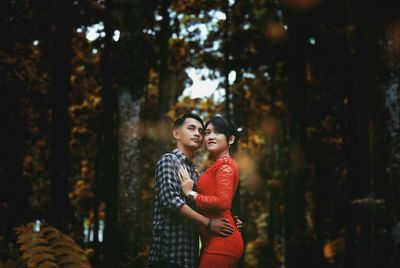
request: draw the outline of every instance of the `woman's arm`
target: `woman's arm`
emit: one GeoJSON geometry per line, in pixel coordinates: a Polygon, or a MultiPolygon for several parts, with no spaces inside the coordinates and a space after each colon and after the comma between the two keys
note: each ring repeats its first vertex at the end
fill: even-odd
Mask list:
{"type": "MultiPolygon", "coordinates": [[[[221,206],[213,206],[209,204],[217,203],[221,200],[226,199],[222,203],[231,201],[232,210],[234,217],[235,224],[239,231],[241,231],[243,227],[243,223],[238,216],[238,211],[240,207],[240,190],[238,184],[233,201],[232,197],[220,198],[218,196],[214,196],[205,198],[204,199],[205,195],[200,195],[196,192],[193,191],[193,182],[190,178],[189,174],[186,169],[180,169],[179,175],[181,182],[181,188],[185,195],[190,197],[196,200],[196,206],[198,206],[200,202],[204,202],[208,203],[210,208],[215,207],[221,209],[221,206]],[[199,195],[201,199],[196,199],[199,195]],[[210,197],[208,201],[204,200],[210,197]],[[236,210],[236,213],[233,211],[236,210]]],[[[228,178],[228,184],[232,184],[233,188],[233,180],[235,173],[231,174],[231,172],[223,169],[222,168],[221,172],[217,172],[217,188],[222,189],[225,187],[220,187],[219,188],[220,184],[224,184],[224,178],[228,178]]],[[[229,188],[227,192],[231,193],[233,189],[231,187],[227,187],[229,188]]]]}
{"type": "Polygon", "coordinates": [[[216,188],[215,191],[215,195],[207,195],[197,194],[194,199],[196,207],[205,210],[225,210],[230,209],[232,200],[233,192],[233,183],[235,174],[234,170],[230,165],[226,164],[222,164],[217,170],[215,174],[215,184],[216,188]]]}

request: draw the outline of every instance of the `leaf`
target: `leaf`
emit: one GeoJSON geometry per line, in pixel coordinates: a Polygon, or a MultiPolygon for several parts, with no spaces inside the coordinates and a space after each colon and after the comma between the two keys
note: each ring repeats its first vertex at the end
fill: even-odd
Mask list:
{"type": "Polygon", "coordinates": [[[45,261],[41,263],[40,262],[39,266],[36,267],[38,268],[60,268],[60,266],[53,262],[49,261],[45,261]]]}
{"type": "Polygon", "coordinates": [[[43,245],[48,246],[48,241],[40,237],[34,240],[28,240],[23,243],[20,247],[21,252],[22,251],[25,251],[30,248],[37,245],[43,245]]]}
{"type": "Polygon", "coordinates": [[[59,260],[64,260],[62,259],[73,257],[74,259],[78,259],[83,261],[87,261],[87,257],[83,254],[85,253],[80,253],[67,248],[57,248],[59,249],[55,250],[55,254],[59,260]]]}
{"type": "Polygon", "coordinates": [[[42,238],[41,234],[37,233],[27,232],[26,233],[22,233],[22,234],[18,236],[17,242],[18,244],[22,244],[28,241],[32,241],[36,240],[40,238],[42,238]]]}
{"type": "Polygon", "coordinates": [[[60,233],[57,229],[52,226],[46,225],[47,226],[42,226],[41,231],[40,229],[40,233],[46,236],[50,234],[51,233],[59,234],[60,233]]]}
{"type": "Polygon", "coordinates": [[[67,240],[59,239],[52,241],[52,248],[67,248],[75,251],[76,252],[81,253],[83,254],[84,252],[80,246],[74,243],[67,240]]]}
{"type": "Polygon", "coordinates": [[[27,263],[29,268],[34,268],[38,266],[38,264],[39,264],[45,261],[51,261],[55,262],[56,260],[54,256],[50,254],[46,253],[41,253],[43,254],[37,254],[28,259],[28,263],[27,263]]]}
{"type": "Polygon", "coordinates": [[[76,259],[76,256],[74,255],[69,255],[71,256],[66,256],[59,260],[58,263],[63,267],[74,264],[77,265],[74,267],[82,267],[84,265],[89,265],[87,260],[84,260],[76,259]]]}
{"type": "Polygon", "coordinates": [[[76,267],[83,268],[90,268],[92,267],[88,264],[76,263],[69,263],[64,265],[61,267],[66,268],[78,268],[76,267]]]}
{"type": "Polygon", "coordinates": [[[31,256],[44,253],[44,254],[46,253],[50,254],[54,254],[50,247],[46,246],[37,246],[30,248],[23,253],[22,258],[25,259],[31,258],[31,256]]]}

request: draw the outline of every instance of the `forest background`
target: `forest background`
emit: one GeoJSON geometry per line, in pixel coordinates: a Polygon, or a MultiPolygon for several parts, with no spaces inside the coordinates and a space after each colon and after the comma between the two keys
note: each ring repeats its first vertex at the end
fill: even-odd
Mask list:
{"type": "MultiPolygon", "coordinates": [[[[155,163],[162,154],[172,148],[171,120],[188,110],[194,110],[206,119],[215,114],[225,115],[243,129],[237,158],[241,173],[241,217],[245,223],[245,253],[241,267],[400,267],[400,4],[393,0],[185,0],[162,0],[12,1],[0,2],[1,35],[0,52],[1,123],[0,210],[0,267],[24,267],[28,260],[20,256],[27,248],[19,248],[14,228],[22,225],[31,230],[34,222],[54,226],[79,244],[92,267],[145,267],[150,245],[155,163]],[[193,83],[188,74],[197,70],[204,80],[218,81],[213,95],[194,99],[186,89],[193,83]]],[[[202,171],[209,165],[203,149],[195,160],[202,171]]]]}

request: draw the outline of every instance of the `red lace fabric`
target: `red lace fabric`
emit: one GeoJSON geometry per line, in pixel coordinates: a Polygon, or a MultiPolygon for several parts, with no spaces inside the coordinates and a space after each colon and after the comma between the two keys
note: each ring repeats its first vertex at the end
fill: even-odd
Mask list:
{"type": "Polygon", "coordinates": [[[204,183],[199,184],[199,190],[201,194],[196,197],[195,203],[197,207],[203,210],[226,210],[230,209],[233,196],[237,186],[238,180],[237,176],[239,172],[235,172],[237,168],[232,163],[228,163],[228,158],[222,158],[217,161],[216,166],[211,166],[212,170],[207,170],[204,175],[208,182],[210,179],[215,181],[213,182],[204,183]],[[216,178],[210,178],[209,179],[210,175],[216,178]],[[205,174],[213,172],[213,174],[205,174]]]}
{"type": "MultiPolygon", "coordinates": [[[[200,231],[202,242],[202,255],[201,255],[203,267],[212,267],[206,265],[211,265],[205,258],[209,258],[209,254],[216,254],[226,256],[221,259],[221,268],[226,262],[226,257],[229,256],[233,263],[239,260],[243,252],[243,241],[240,232],[237,230],[230,210],[233,197],[239,182],[239,172],[236,161],[231,158],[226,156],[219,159],[210,166],[198,180],[198,194],[195,200],[196,207],[202,210],[202,214],[210,218],[224,217],[228,219],[230,223],[235,229],[234,234],[224,238],[212,234],[202,226],[200,231]]],[[[214,263],[216,258],[212,258],[214,263]]]]}

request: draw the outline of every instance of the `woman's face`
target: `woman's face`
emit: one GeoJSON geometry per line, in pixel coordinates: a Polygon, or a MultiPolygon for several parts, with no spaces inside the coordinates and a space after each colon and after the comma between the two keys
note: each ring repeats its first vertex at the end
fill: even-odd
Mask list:
{"type": "Polygon", "coordinates": [[[229,147],[226,136],[218,131],[219,130],[214,127],[211,122],[207,127],[205,131],[205,135],[204,139],[206,148],[208,152],[212,154],[217,156],[222,154],[225,153],[229,153],[229,147]]]}

